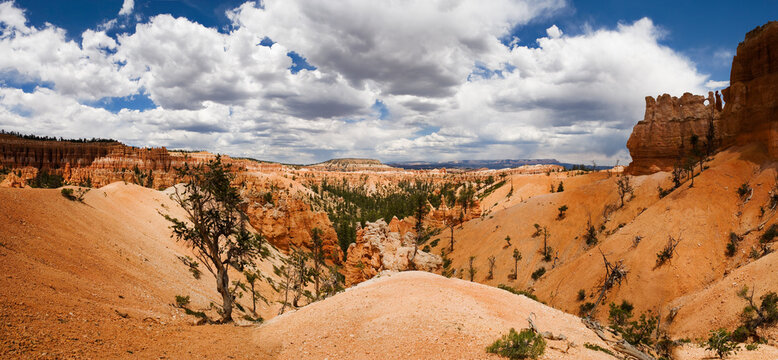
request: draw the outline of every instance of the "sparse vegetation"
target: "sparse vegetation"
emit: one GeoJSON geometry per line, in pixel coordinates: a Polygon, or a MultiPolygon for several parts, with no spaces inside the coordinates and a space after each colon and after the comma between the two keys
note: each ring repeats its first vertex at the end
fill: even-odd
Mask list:
{"type": "Polygon", "coordinates": [[[180,295],[176,295],[175,298],[176,304],[179,308],[183,308],[186,306],[190,303],[190,297],[189,295],[185,296],[180,295]]]}
{"type": "Polygon", "coordinates": [[[509,279],[513,279],[513,280],[517,279],[518,271],[518,263],[522,258],[522,256],[518,249],[514,248],[512,256],[514,259],[514,270],[512,274],[509,274],[509,279]]]}
{"type": "Polygon", "coordinates": [[[585,244],[590,247],[596,245],[598,242],[597,233],[595,227],[590,223],[589,222],[588,227],[586,233],[584,236],[585,244]]]}
{"type": "Polygon", "coordinates": [[[508,333],[496,341],[485,350],[489,353],[493,353],[511,359],[537,359],[545,353],[546,342],[542,336],[529,329],[524,329],[518,333],[512,327],[508,333]]]}
{"type": "Polygon", "coordinates": [[[178,258],[184,265],[188,267],[188,269],[195,279],[200,279],[202,274],[200,270],[199,269],[199,263],[190,257],[188,256],[178,256],[178,258]]]}
{"type": "Polygon", "coordinates": [[[584,289],[580,289],[577,294],[577,301],[579,301],[579,302],[584,300],[586,296],[586,293],[584,289]]]}
{"type": "Polygon", "coordinates": [[[623,207],[625,204],[625,199],[628,200],[635,196],[634,195],[634,189],[631,182],[631,176],[627,175],[623,175],[618,178],[617,182],[617,189],[620,200],[620,207],[623,207]],[[629,199],[626,199],[628,195],[629,199]]]}
{"type": "Polygon", "coordinates": [[[474,256],[470,256],[469,259],[469,267],[468,271],[469,277],[471,282],[474,281],[474,277],[477,272],[477,269],[475,269],[473,264],[476,257],[474,256]]]}
{"type": "Polygon", "coordinates": [[[546,268],[545,267],[541,267],[539,268],[531,274],[531,276],[533,280],[537,280],[541,278],[546,272],[546,268]]]}
{"type": "Polygon", "coordinates": [[[61,191],[61,195],[67,199],[71,201],[74,201],[83,202],[85,194],[90,190],[88,189],[77,189],[75,190],[71,188],[62,188],[61,191]]]}
{"type": "Polygon", "coordinates": [[[584,316],[586,316],[593,311],[596,305],[596,304],[591,302],[587,302],[585,303],[580,305],[579,308],[579,315],[583,317],[584,316]]]}
{"type": "Polygon", "coordinates": [[[496,259],[497,258],[493,255],[488,257],[489,268],[488,273],[487,280],[489,280],[493,279],[493,273],[495,265],[496,259]]]}
{"type": "Polygon", "coordinates": [[[724,327],[719,329],[710,331],[710,336],[702,345],[709,351],[715,352],[717,357],[723,359],[735,353],[739,350],[739,346],[731,339],[731,334],[724,327]]]}
{"type": "Polygon", "coordinates": [[[656,267],[660,267],[672,258],[675,253],[675,249],[680,242],[681,238],[676,239],[670,235],[666,244],[661,251],[657,253],[656,267]]]}
{"type": "Polygon", "coordinates": [[[254,264],[255,259],[262,256],[263,236],[249,233],[245,226],[246,215],[241,210],[243,202],[236,188],[231,185],[232,176],[228,167],[222,163],[218,155],[215,160],[191,167],[187,164],[177,170],[178,177],[188,180],[184,183],[183,191],[177,188],[173,198],[187,213],[185,220],[180,220],[164,214],[166,219],[172,223],[173,237],[184,242],[193,250],[196,257],[216,279],[217,291],[222,295],[221,322],[232,322],[232,311],[235,300],[229,288],[230,283],[228,268],[233,267],[240,271],[248,265],[254,264]]]}
{"type": "Polygon", "coordinates": [[[565,213],[568,209],[567,205],[563,205],[558,208],[558,212],[559,211],[557,218],[559,220],[561,220],[565,218],[565,213]]]}
{"type": "Polygon", "coordinates": [[[584,343],[584,347],[591,350],[596,351],[604,352],[605,353],[615,357],[616,355],[610,350],[602,347],[596,344],[592,344],[587,342],[588,343],[584,343]]]}
{"type": "Polygon", "coordinates": [[[773,241],[776,236],[778,236],[778,224],[772,224],[761,236],[759,241],[763,244],[768,243],[773,241]]]}
{"type": "Polygon", "coordinates": [[[752,191],[752,189],[748,183],[746,182],[747,183],[742,183],[740,187],[737,190],[738,197],[742,200],[745,200],[747,197],[752,191]]]}

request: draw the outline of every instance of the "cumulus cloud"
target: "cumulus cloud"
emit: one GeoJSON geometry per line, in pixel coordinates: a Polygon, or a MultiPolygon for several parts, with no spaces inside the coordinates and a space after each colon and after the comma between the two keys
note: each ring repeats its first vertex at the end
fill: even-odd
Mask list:
{"type": "Polygon", "coordinates": [[[121,16],[122,15],[129,15],[133,12],[134,6],[134,0],[124,0],[124,1],[120,10],[118,14],[121,16]]]}
{"type": "MultiPolygon", "coordinates": [[[[724,84],[699,73],[689,59],[661,44],[663,34],[649,18],[573,35],[553,24],[530,46],[512,40],[507,47],[502,41],[515,29],[531,21],[539,21],[566,5],[562,0],[532,1],[398,1],[370,3],[354,0],[315,2],[267,0],[261,3],[249,2],[227,13],[233,26],[220,30],[206,27],[188,19],[163,15],[153,16],[130,31],[111,36],[105,25],[82,33],[78,42],[53,24],[38,28],[28,25],[24,12],[11,2],[0,3],[0,53],[8,56],[0,57],[0,128],[66,137],[112,137],[134,145],[200,149],[286,162],[313,162],[339,156],[370,156],[384,160],[554,157],[569,161],[611,161],[628,158],[624,145],[632,126],[642,117],[645,95],[699,93],[724,84]],[[98,105],[107,102],[127,102],[143,98],[153,103],[150,109],[105,110],[98,105]],[[316,69],[292,73],[292,50],[307,59],[316,69]],[[28,82],[40,86],[24,91],[16,84],[28,82]]],[[[125,1],[121,11],[132,12],[132,1],[125,1]]]]}

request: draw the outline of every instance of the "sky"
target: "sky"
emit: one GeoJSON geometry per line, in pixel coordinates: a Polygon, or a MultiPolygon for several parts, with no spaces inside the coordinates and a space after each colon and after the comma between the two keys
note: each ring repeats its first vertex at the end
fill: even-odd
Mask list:
{"type": "Polygon", "coordinates": [[[113,138],[131,145],[205,150],[237,156],[291,163],[311,163],[339,157],[377,158],[385,162],[423,160],[555,158],[565,162],[611,164],[630,160],[625,144],[634,125],[644,116],[645,96],[701,94],[728,86],[731,59],[747,31],[768,21],[778,10],[778,1],[691,1],[458,0],[340,0],[318,1],[290,0],[239,1],[171,0],[72,0],[66,1],[0,0],[0,130],[70,138],[113,138]]]}

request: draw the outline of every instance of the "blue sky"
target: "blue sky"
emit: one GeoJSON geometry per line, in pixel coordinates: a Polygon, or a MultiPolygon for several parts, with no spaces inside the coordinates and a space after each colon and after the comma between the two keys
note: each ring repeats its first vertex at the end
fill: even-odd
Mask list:
{"type": "Polygon", "coordinates": [[[229,1],[74,0],[66,1],[18,0],[0,5],[0,63],[0,128],[46,135],[77,137],[113,137],[131,144],[207,149],[236,155],[291,162],[314,162],[333,156],[375,157],[385,161],[553,157],[566,161],[628,162],[629,156],[624,145],[634,123],[642,117],[644,96],[666,92],[679,96],[685,91],[704,93],[726,85],[732,55],[747,31],[768,21],[770,14],[778,14],[778,1],[751,1],[746,5],[716,0],[702,3],[661,1],[647,2],[620,1],[498,0],[485,5],[469,0],[454,6],[444,0],[377,2],[344,0],[315,3],[294,0],[257,2],[229,1]]]}

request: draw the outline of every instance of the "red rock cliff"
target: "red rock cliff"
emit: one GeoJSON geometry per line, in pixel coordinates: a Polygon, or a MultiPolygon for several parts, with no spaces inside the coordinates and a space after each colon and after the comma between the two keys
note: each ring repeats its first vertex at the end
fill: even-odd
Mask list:
{"type": "Polygon", "coordinates": [[[729,87],[723,90],[723,111],[720,99],[709,94],[707,99],[686,93],[679,99],[665,94],[657,98],[646,97],[646,117],[635,126],[627,144],[632,160],[628,171],[636,175],[671,170],[682,152],[689,151],[691,134],[697,134],[703,143],[711,123],[714,127],[716,146],[720,149],[728,146],[756,142],[764,144],[771,157],[778,158],[778,22],[770,22],[751,31],[738,46],[736,55],[733,60],[729,87]]]}

